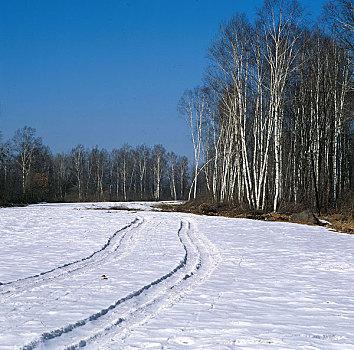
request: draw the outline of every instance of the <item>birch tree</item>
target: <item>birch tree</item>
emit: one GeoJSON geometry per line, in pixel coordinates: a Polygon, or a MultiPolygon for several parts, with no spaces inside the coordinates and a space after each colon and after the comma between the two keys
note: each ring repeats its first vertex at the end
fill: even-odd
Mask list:
{"type": "Polygon", "coordinates": [[[167,155],[169,167],[169,171],[168,173],[170,188],[171,198],[175,200],[177,200],[177,195],[176,176],[176,156],[173,152],[169,152],[167,155]]]}
{"type": "Polygon", "coordinates": [[[36,129],[26,126],[25,127],[16,131],[13,140],[13,145],[14,149],[17,154],[16,159],[17,162],[20,167],[21,176],[22,192],[23,198],[25,198],[26,194],[27,181],[31,168],[36,148],[40,146],[42,142],[41,138],[35,137],[36,129]]]}
{"type": "Polygon", "coordinates": [[[266,0],[259,17],[258,27],[263,31],[264,41],[264,57],[268,64],[269,68],[268,86],[269,94],[269,112],[274,124],[274,144],[275,166],[274,195],[273,210],[277,211],[282,196],[283,188],[283,171],[282,167],[283,159],[282,143],[283,127],[283,109],[285,94],[285,88],[287,84],[291,73],[296,67],[296,60],[299,50],[297,44],[302,32],[300,27],[302,14],[300,6],[296,1],[266,0]]]}
{"type": "Polygon", "coordinates": [[[139,193],[140,200],[141,199],[143,199],[146,191],[145,186],[147,169],[149,152],[148,148],[146,146],[142,145],[142,146],[137,147],[135,154],[136,159],[139,182],[140,195],[139,193]]]}
{"type": "Polygon", "coordinates": [[[199,164],[201,160],[202,150],[202,128],[203,122],[207,108],[207,95],[206,91],[199,87],[198,87],[193,90],[186,90],[179,102],[179,111],[184,117],[186,121],[188,127],[190,131],[194,152],[194,174],[191,189],[187,199],[190,199],[193,190],[193,198],[195,199],[197,195],[197,186],[198,170],[199,164]]]}
{"type": "Polygon", "coordinates": [[[83,145],[79,144],[76,148],[72,149],[71,154],[73,166],[73,170],[76,181],[77,190],[78,192],[78,197],[79,201],[83,201],[83,187],[84,175],[85,155],[85,151],[83,145]]]}
{"type": "Polygon", "coordinates": [[[178,182],[178,191],[180,200],[181,199],[185,199],[185,190],[188,183],[188,161],[187,157],[184,156],[179,158],[176,165],[178,182]]]}
{"type": "Polygon", "coordinates": [[[166,151],[162,145],[155,145],[152,151],[153,170],[154,186],[154,199],[156,200],[160,200],[161,196],[161,186],[164,172],[166,163],[165,155],[166,151]]]}
{"type": "Polygon", "coordinates": [[[354,36],[354,4],[353,0],[335,0],[333,1],[329,1],[325,4],[324,9],[325,18],[330,24],[334,30],[336,34],[343,42],[349,50],[354,51],[354,44],[353,40],[354,36]]]}

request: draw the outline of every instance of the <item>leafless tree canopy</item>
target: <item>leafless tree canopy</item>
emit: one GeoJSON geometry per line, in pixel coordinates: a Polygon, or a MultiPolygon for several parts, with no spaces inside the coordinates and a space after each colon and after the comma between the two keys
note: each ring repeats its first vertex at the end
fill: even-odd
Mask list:
{"type": "Polygon", "coordinates": [[[327,20],[331,26],[335,31],[336,35],[345,43],[350,50],[354,49],[353,43],[354,27],[354,4],[353,0],[334,0],[326,3],[324,7],[325,13],[325,20],[327,20]]]}
{"type": "Polygon", "coordinates": [[[117,200],[122,201],[137,200],[185,199],[188,195],[189,185],[188,159],[172,153],[167,153],[163,145],[157,145],[152,148],[142,145],[135,148],[125,145],[110,152],[98,148],[86,149],[83,145],[79,145],[72,149],[70,153],[52,155],[48,147],[43,146],[41,139],[37,137],[35,129],[28,127],[24,127],[16,132],[14,138],[0,145],[0,204],[43,201],[92,201],[117,200]]]}
{"type": "MultiPolygon", "coordinates": [[[[340,33],[305,27],[304,11],[296,1],[267,0],[258,12],[257,19],[252,23],[243,15],[237,14],[228,22],[222,24],[217,38],[211,45],[209,51],[209,64],[204,79],[205,87],[186,92],[181,100],[182,110],[191,133],[195,154],[192,188],[194,198],[200,193],[207,193],[213,201],[232,202],[250,209],[277,211],[282,208],[297,207],[311,207],[321,211],[337,207],[352,200],[353,180],[352,67],[350,46],[344,45],[340,33]]],[[[338,1],[327,5],[340,28],[348,32],[345,37],[347,41],[352,33],[353,2],[338,1]]]]}

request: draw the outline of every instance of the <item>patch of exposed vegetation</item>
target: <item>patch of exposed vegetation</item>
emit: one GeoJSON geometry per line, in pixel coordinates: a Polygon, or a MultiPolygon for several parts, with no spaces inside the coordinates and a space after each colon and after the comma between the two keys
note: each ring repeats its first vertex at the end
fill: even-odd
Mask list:
{"type": "Polygon", "coordinates": [[[336,214],[327,215],[320,218],[327,221],[331,224],[327,224],[326,226],[336,231],[354,234],[354,212],[349,215],[334,213],[336,214]]]}
{"type": "Polygon", "coordinates": [[[117,211],[121,210],[122,211],[135,211],[133,212],[139,211],[143,211],[142,209],[136,208],[130,208],[126,206],[122,205],[118,205],[120,206],[113,206],[106,208],[108,207],[102,207],[86,208],[89,210],[100,210],[111,211],[109,210],[117,211]]]}
{"type": "Polygon", "coordinates": [[[350,212],[340,214],[336,213],[328,215],[324,215],[317,216],[310,210],[304,210],[297,212],[290,212],[278,213],[272,212],[250,211],[240,206],[237,206],[231,203],[214,203],[203,201],[194,200],[178,205],[172,204],[161,204],[156,207],[164,211],[180,212],[191,213],[199,215],[218,216],[222,216],[234,218],[245,218],[249,219],[269,221],[292,222],[310,225],[315,225],[324,226],[336,231],[346,233],[354,233],[354,214],[350,212]]]}

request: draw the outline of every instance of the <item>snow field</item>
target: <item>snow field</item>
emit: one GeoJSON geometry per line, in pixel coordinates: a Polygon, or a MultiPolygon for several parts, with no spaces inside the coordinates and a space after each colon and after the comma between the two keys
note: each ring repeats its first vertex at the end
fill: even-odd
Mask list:
{"type": "Polygon", "coordinates": [[[119,339],[112,341],[110,349],[114,349],[118,344],[126,349],[149,348],[157,349],[161,343],[164,349],[196,348],[215,349],[354,349],[354,303],[352,297],[354,289],[354,256],[352,236],[331,232],[321,227],[307,226],[289,223],[262,222],[243,219],[236,219],[208,217],[194,217],[196,224],[217,247],[221,255],[220,264],[209,279],[184,298],[182,302],[167,310],[150,322],[136,330],[124,340],[119,339]],[[167,328],[167,335],[160,331],[167,328]]]}
{"type": "Polygon", "coordinates": [[[74,349],[84,345],[87,349],[199,349],[354,349],[354,303],[352,299],[354,288],[354,265],[353,236],[331,232],[324,228],[294,224],[199,216],[177,213],[151,212],[149,203],[128,204],[139,211],[86,210],[87,207],[109,207],[117,203],[47,204],[18,208],[0,209],[0,281],[5,284],[0,285],[0,349],[74,349]]]}
{"type": "Polygon", "coordinates": [[[85,257],[103,246],[111,235],[120,228],[129,223],[136,215],[128,213],[124,216],[115,215],[117,212],[104,216],[93,210],[85,210],[92,205],[77,205],[69,204],[53,205],[47,204],[45,205],[33,205],[21,208],[0,208],[0,227],[1,241],[0,260],[2,264],[0,282],[4,283],[28,277],[85,257]]]}

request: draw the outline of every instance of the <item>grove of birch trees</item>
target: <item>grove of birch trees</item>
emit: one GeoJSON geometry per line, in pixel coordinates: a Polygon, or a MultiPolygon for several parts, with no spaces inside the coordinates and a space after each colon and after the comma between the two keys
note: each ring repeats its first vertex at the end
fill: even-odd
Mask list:
{"type": "MultiPolygon", "coordinates": [[[[217,202],[230,202],[250,210],[268,210],[275,211],[302,207],[311,208],[320,212],[339,208],[353,202],[353,111],[352,38],[353,22],[349,22],[349,32],[344,35],[332,25],[308,24],[303,9],[296,1],[266,0],[253,23],[244,15],[237,14],[229,21],[221,25],[218,35],[211,45],[208,54],[209,62],[202,86],[186,91],[180,100],[179,109],[184,116],[191,133],[194,150],[194,164],[191,189],[188,196],[192,199],[204,195],[217,202]]],[[[336,1],[327,6],[327,13],[335,17],[336,1]]],[[[353,4],[350,0],[348,10],[353,15],[353,4]]]]}

